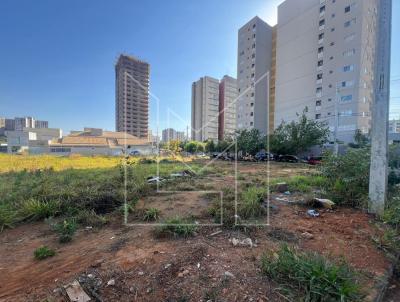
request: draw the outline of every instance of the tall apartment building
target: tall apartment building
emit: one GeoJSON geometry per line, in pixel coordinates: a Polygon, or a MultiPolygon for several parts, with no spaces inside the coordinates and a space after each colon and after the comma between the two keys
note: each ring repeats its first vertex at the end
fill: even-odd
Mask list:
{"type": "Polygon", "coordinates": [[[140,138],[148,138],[149,103],[149,72],[150,68],[149,64],[136,58],[126,55],[120,55],[115,67],[116,77],[116,104],[115,109],[116,127],[116,131],[121,132],[125,132],[140,138]]]}
{"type": "Polygon", "coordinates": [[[205,76],[192,84],[191,128],[192,139],[197,141],[214,140],[214,141],[218,140],[218,126],[219,104],[219,80],[211,77],[205,76]]]}
{"type": "Polygon", "coordinates": [[[237,122],[237,129],[257,129],[264,134],[268,133],[270,114],[270,105],[269,103],[271,70],[273,54],[273,27],[270,26],[259,17],[255,17],[239,29],[238,36],[237,82],[239,95],[236,108],[237,122]]]}
{"type": "Polygon", "coordinates": [[[186,140],[185,133],[182,131],[176,131],[176,130],[172,128],[168,128],[163,130],[162,131],[162,140],[163,142],[167,142],[173,140],[185,141],[186,140]]]}
{"type": "Polygon", "coordinates": [[[219,87],[219,118],[218,125],[219,123],[218,134],[218,139],[222,141],[225,137],[233,135],[236,129],[236,106],[238,94],[237,81],[235,78],[225,75],[220,82],[219,87]]]}
{"type": "Polygon", "coordinates": [[[275,128],[283,121],[289,121],[297,119],[296,113],[300,113],[307,107],[309,117],[327,122],[332,133],[336,132],[338,139],[347,142],[352,141],[355,130],[360,128],[363,133],[368,133],[371,126],[371,102],[374,95],[374,74],[376,69],[375,58],[377,27],[377,0],[287,0],[278,6],[278,18],[276,52],[276,83],[275,128]]]}

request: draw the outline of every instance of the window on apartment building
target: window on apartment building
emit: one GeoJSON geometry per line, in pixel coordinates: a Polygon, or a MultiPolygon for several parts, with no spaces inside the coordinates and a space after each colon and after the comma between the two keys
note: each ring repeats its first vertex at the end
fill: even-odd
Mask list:
{"type": "Polygon", "coordinates": [[[335,28],[333,27],[329,30],[332,32],[336,31],[335,30],[335,28]]]}
{"type": "Polygon", "coordinates": [[[330,46],[334,46],[335,44],[335,42],[331,42],[330,45],[330,46]]]}
{"type": "Polygon", "coordinates": [[[251,94],[251,95],[253,98],[255,94],[254,93],[253,91],[251,94]]]}
{"type": "Polygon", "coordinates": [[[320,33],[318,36],[319,41],[320,40],[324,38],[324,33],[320,33]]]}
{"type": "Polygon", "coordinates": [[[354,65],[345,65],[343,68],[343,72],[350,72],[354,70],[354,65]]]}
{"type": "Polygon", "coordinates": [[[325,25],[325,19],[323,19],[319,21],[319,26],[321,26],[325,25]]]}
{"type": "Polygon", "coordinates": [[[256,26],[256,24],[253,24],[253,28],[257,27],[256,26]]]}
{"type": "Polygon", "coordinates": [[[328,87],[331,88],[332,88],[332,84],[329,84],[328,87]]]}
{"type": "Polygon", "coordinates": [[[321,73],[319,74],[317,74],[317,80],[321,80],[323,76],[323,74],[321,73]]]}
{"type": "Polygon", "coordinates": [[[343,81],[340,83],[341,84],[337,86],[342,87],[344,88],[345,87],[350,87],[354,85],[354,81],[343,81]]]}
{"type": "Polygon", "coordinates": [[[253,37],[254,38],[256,38],[256,34],[254,32],[253,37]]]}
{"type": "Polygon", "coordinates": [[[255,43],[253,43],[252,46],[253,50],[256,46],[255,43]]]}
{"type": "Polygon", "coordinates": [[[331,114],[331,112],[328,112],[327,115],[330,116],[331,114]]]}
{"type": "Polygon", "coordinates": [[[254,62],[251,66],[253,69],[255,66],[254,62]]]}
{"type": "Polygon", "coordinates": [[[253,74],[252,72],[251,77],[254,78],[255,76],[254,72],[253,74]]]}
{"type": "Polygon", "coordinates": [[[347,42],[352,41],[355,37],[355,33],[352,33],[344,37],[344,40],[347,42]]]}
{"type": "Polygon", "coordinates": [[[250,106],[253,107],[254,105],[254,103],[250,103],[250,106]]]}
{"type": "Polygon", "coordinates": [[[251,111],[250,116],[254,116],[254,113],[252,112],[251,111]]]}
{"type": "Polygon", "coordinates": [[[255,58],[255,54],[253,52],[252,57],[253,58],[255,58]]]}
{"type": "Polygon", "coordinates": [[[331,18],[335,18],[335,15],[334,12],[331,16],[331,18]]]}
{"type": "Polygon", "coordinates": [[[323,60],[319,60],[317,64],[319,66],[317,67],[323,66],[323,60]]]}
{"type": "Polygon", "coordinates": [[[316,93],[319,94],[323,93],[322,92],[322,87],[317,87],[316,89],[316,93]]]}
{"type": "Polygon", "coordinates": [[[347,50],[343,52],[343,56],[347,57],[355,55],[355,51],[356,53],[355,49],[350,49],[348,50],[347,50]]]}
{"type": "Polygon", "coordinates": [[[253,126],[254,123],[252,122],[250,122],[250,126],[253,126]]]}
{"type": "Polygon", "coordinates": [[[352,95],[346,95],[341,97],[341,102],[348,102],[352,101],[352,95]]]}
{"type": "Polygon", "coordinates": [[[339,115],[342,116],[352,116],[352,110],[346,110],[339,112],[339,115]]]}
{"type": "Polygon", "coordinates": [[[244,55],[244,51],[241,51],[240,54],[240,56],[244,55]]]}
{"type": "Polygon", "coordinates": [[[320,13],[326,12],[325,11],[326,7],[324,6],[326,5],[324,5],[320,7],[320,13]]]}
{"type": "Polygon", "coordinates": [[[324,47],[319,47],[318,49],[318,53],[322,53],[324,49],[324,47]]]}
{"type": "Polygon", "coordinates": [[[316,114],[315,117],[315,119],[320,119],[321,118],[321,114],[316,114]]]}
{"type": "Polygon", "coordinates": [[[328,98],[328,102],[331,102],[332,100],[332,98],[328,98]]]}
{"type": "Polygon", "coordinates": [[[351,8],[350,5],[348,6],[346,6],[344,10],[346,14],[347,13],[350,12],[351,8]]]}
{"type": "Polygon", "coordinates": [[[332,56],[328,59],[333,60],[335,58],[332,56]]]}
{"type": "Polygon", "coordinates": [[[315,105],[317,106],[321,106],[322,105],[322,101],[321,100],[317,100],[315,105]]]}
{"type": "Polygon", "coordinates": [[[354,19],[349,20],[344,23],[344,27],[350,27],[351,25],[356,23],[356,18],[352,18],[354,19]]]}
{"type": "Polygon", "coordinates": [[[330,69],[329,74],[333,74],[333,70],[331,70],[330,69]]]}

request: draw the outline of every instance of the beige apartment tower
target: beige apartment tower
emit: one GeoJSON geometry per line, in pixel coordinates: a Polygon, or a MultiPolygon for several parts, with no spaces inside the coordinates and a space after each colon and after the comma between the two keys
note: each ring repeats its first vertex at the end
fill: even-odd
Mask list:
{"type": "Polygon", "coordinates": [[[258,17],[255,17],[239,29],[238,36],[237,86],[238,86],[238,99],[236,107],[237,129],[257,129],[263,134],[267,134],[271,117],[273,120],[273,112],[269,109],[274,107],[270,102],[270,82],[274,56],[273,51],[273,35],[274,29],[258,17]]]}
{"type": "Polygon", "coordinates": [[[209,140],[218,141],[218,129],[219,107],[219,80],[211,77],[205,76],[192,84],[191,129],[192,140],[201,141],[209,140]]]}
{"type": "Polygon", "coordinates": [[[307,106],[309,118],[327,122],[332,133],[332,142],[335,137],[341,141],[348,142],[352,141],[356,129],[360,129],[364,133],[369,133],[371,126],[371,105],[374,95],[374,82],[376,66],[375,57],[377,30],[377,0],[287,0],[278,6],[278,17],[276,49],[276,77],[275,128],[283,121],[289,122],[297,119],[296,113],[301,113],[307,106]]]}
{"type": "Polygon", "coordinates": [[[121,132],[125,132],[140,138],[148,138],[149,104],[149,72],[150,68],[149,64],[134,57],[126,55],[120,55],[115,67],[116,75],[116,106],[115,110],[116,118],[116,131],[121,132]]]}
{"type": "Polygon", "coordinates": [[[238,95],[237,82],[235,78],[225,75],[221,80],[219,86],[219,118],[218,139],[221,140],[234,134],[236,129],[236,104],[238,95]]]}

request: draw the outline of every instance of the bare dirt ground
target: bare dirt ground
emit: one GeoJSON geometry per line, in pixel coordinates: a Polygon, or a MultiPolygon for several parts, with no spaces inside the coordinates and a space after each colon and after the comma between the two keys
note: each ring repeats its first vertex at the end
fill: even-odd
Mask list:
{"type": "MultiPolygon", "coordinates": [[[[388,269],[390,262],[383,251],[378,249],[372,238],[380,236],[382,231],[365,212],[352,209],[340,208],[333,210],[321,210],[321,217],[311,218],[306,215],[307,209],[281,199],[287,198],[290,202],[302,197],[295,193],[288,196],[273,193],[270,200],[271,204],[270,226],[250,229],[246,232],[223,229],[217,226],[199,227],[196,236],[186,239],[156,238],[153,233],[153,226],[123,226],[121,215],[113,214],[110,223],[101,229],[79,230],[71,243],[59,244],[56,237],[45,223],[26,224],[0,233],[0,301],[68,301],[61,288],[75,279],[79,280],[94,301],[287,301],[275,288],[280,287],[261,275],[259,266],[260,258],[265,251],[276,248],[283,243],[294,244],[304,250],[316,251],[333,260],[343,257],[352,266],[359,271],[371,295],[378,280],[388,269]],[[42,244],[56,249],[57,255],[42,261],[33,260],[33,251],[42,244]],[[233,246],[229,238],[251,238],[254,246],[233,246]],[[222,231],[212,236],[216,231],[222,231]]],[[[138,207],[155,207],[161,210],[162,219],[179,214],[183,216],[191,215],[203,223],[213,223],[206,211],[209,203],[202,192],[185,191],[176,193],[154,194],[140,200],[138,207]]],[[[239,163],[238,168],[244,181],[257,181],[267,176],[274,177],[303,174],[311,171],[308,166],[272,163],[268,171],[267,164],[239,163]]],[[[198,180],[204,190],[218,190],[235,182],[231,174],[231,163],[217,162],[217,173],[198,180]]],[[[400,301],[397,296],[390,296],[387,301],[400,301]]]]}

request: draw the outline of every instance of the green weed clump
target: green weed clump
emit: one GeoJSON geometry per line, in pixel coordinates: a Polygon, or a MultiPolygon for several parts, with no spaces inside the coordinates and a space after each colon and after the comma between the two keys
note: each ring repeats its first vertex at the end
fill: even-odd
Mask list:
{"type": "Polygon", "coordinates": [[[62,243],[66,243],[71,241],[77,229],[77,224],[75,219],[67,219],[63,221],[58,223],[57,223],[53,226],[55,231],[59,234],[59,242],[62,243]]]}
{"type": "Polygon", "coordinates": [[[146,210],[145,211],[143,216],[143,220],[146,221],[155,221],[159,218],[160,214],[160,210],[156,208],[150,208],[146,210]]]}
{"type": "Polygon", "coordinates": [[[345,263],[335,264],[329,261],[325,258],[315,253],[302,253],[284,244],[276,253],[268,253],[263,256],[261,262],[262,272],[280,285],[282,293],[290,297],[290,300],[307,301],[361,301],[363,298],[360,287],[357,281],[355,272],[345,263]]]}
{"type": "Polygon", "coordinates": [[[158,237],[181,237],[186,238],[194,235],[196,230],[197,230],[197,226],[191,220],[182,218],[177,216],[177,217],[167,219],[164,224],[160,226],[155,229],[155,235],[158,237]]]}
{"type": "Polygon", "coordinates": [[[55,250],[52,249],[46,246],[42,246],[38,248],[34,251],[34,258],[38,260],[42,260],[53,256],[56,254],[55,250]]]}
{"type": "Polygon", "coordinates": [[[265,209],[262,205],[267,193],[267,190],[264,188],[252,186],[247,189],[241,193],[241,200],[239,206],[239,214],[241,218],[255,218],[261,216],[265,213],[265,209]]]}
{"type": "Polygon", "coordinates": [[[396,229],[400,229],[400,196],[396,195],[389,200],[388,206],[384,213],[383,218],[384,222],[390,225],[396,229]]]}
{"type": "Polygon", "coordinates": [[[48,201],[44,201],[32,198],[22,202],[19,215],[24,220],[41,220],[50,217],[55,216],[59,213],[60,209],[60,203],[54,200],[48,201]]]}
{"type": "Polygon", "coordinates": [[[77,223],[81,225],[88,226],[96,227],[100,227],[108,223],[108,219],[104,216],[98,214],[93,210],[85,210],[87,209],[79,211],[75,217],[77,223]]]}
{"type": "Polygon", "coordinates": [[[324,187],[328,197],[340,205],[347,205],[355,207],[366,207],[366,202],[368,199],[369,174],[370,160],[370,152],[368,148],[362,148],[358,149],[351,149],[346,152],[346,154],[337,156],[330,153],[325,155],[321,165],[318,167],[322,176],[326,178],[326,183],[324,187]]]}
{"type": "Polygon", "coordinates": [[[208,194],[204,197],[211,199],[211,203],[208,209],[208,213],[213,217],[215,223],[220,223],[227,228],[231,228],[235,226],[235,192],[232,188],[228,187],[222,189],[222,204],[221,201],[221,196],[218,194],[208,194]]]}

